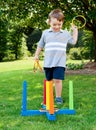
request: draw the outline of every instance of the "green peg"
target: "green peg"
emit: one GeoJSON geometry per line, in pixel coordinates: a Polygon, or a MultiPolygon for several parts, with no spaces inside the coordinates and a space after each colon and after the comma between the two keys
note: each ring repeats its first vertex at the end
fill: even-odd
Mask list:
{"type": "Polygon", "coordinates": [[[73,83],[70,79],[69,84],[69,109],[74,109],[73,100],[73,83]]]}

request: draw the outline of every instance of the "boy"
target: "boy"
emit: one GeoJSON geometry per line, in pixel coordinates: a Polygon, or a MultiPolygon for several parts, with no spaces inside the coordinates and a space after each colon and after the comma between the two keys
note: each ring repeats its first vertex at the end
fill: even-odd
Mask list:
{"type": "Polygon", "coordinates": [[[62,104],[63,102],[61,95],[62,95],[62,80],[64,80],[64,76],[66,64],[66,49],[67,43],[74,44],[76,44],[78,35],[78,31],[74,24],[73,26],[72,24],[73,35],[71,36],[68,31],[64,30],[62,30],[62,26],[64,21],[64,17],[63,12],[59,9],[54,9],[56,10],[52,10],[49,15],[49,20],[48,22],[50,26],[50,29],[46,29],[43,33],[39,42],[38,45],[35,55],[35,60],[38,60],[39,58],[40,51],[45,47],[44,65],[44,67],[46,78],[48,81],[53,80],[55,84],[56,98],[56,100],[55,98],[57,104],[62,104]]]}

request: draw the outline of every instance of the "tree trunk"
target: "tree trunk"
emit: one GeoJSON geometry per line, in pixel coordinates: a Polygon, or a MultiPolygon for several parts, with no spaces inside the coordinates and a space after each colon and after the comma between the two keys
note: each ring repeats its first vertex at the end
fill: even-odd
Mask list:
{"type": "Polygon", "coordinates": [[[94,62],[96,62],[96,31],[93,32],[94,38],[94,62]]]}

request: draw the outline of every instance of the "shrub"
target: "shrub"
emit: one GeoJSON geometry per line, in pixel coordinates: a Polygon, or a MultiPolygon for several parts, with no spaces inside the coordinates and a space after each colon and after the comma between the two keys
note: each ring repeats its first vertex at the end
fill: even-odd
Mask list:
{"type": "Polygon", "coordinates": [[[67,66],[67,69],[72,70],[83,69],[84,63],[76,64],[73,63],[69,63],[65,66],[67,66]]]}
{"type": "Polygon", "coordinates": [[[70,59],[75,60],[81,60],[80,49],[81,48],[71,48],[69,52],[70,59]]]}

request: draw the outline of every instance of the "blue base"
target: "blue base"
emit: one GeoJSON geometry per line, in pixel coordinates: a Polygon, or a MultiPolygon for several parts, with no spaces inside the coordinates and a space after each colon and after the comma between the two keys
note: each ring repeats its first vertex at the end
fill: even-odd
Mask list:
{"type": "Polygon", "coordinates": [[[43,115],[47,113],[45,111],[35,110],[27,110],[25,111],[21,111],[21,115],[24,116],[30,116],[39,115],[43,115]]]}
{"type": "Polygon", "coordinates": [[[48,112],[46,112],[47,119],[51,121],[55,121],[56,119],[56,114],[52,114],[52,115],[48,112]]]}
{"type": "Polygon", "coordinates": [[[52,121],[56,120],[56,114],[74,114],[77,112],[75,110],[67,109],[58,109],[60,110],[56,110],[54,114],[51,115],[48,111],[44,110],[27,110],[23,111],[22,109],[21,114],[23,116],[28,116],[41,115],[46,115],[49,121],[50,119],[50,121],[54,120],[52,121]]]}
{"type": "Polygon", "coordinates": [[[57,111],[56,114],[75,114],[76,112],[76,111],[72,109],[73,110],[69,109],[61,109],[57,111]]]}

